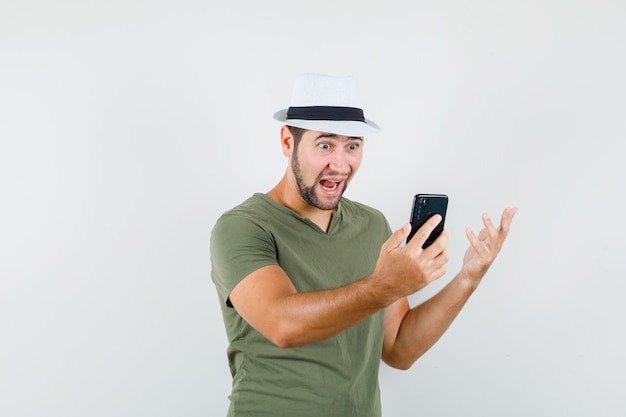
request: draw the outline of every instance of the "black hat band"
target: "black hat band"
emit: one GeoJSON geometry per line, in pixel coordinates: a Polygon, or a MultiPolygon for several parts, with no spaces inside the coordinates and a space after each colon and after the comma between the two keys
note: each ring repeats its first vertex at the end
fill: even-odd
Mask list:
{"type": "Polygon", "coordinates": [[[332,106],[307,106],[305,107],[289,107],[287,113],[286,119],[311,120],[340,121],[354,121],[365,122],[363,111],[359,108],[332,106]]]}

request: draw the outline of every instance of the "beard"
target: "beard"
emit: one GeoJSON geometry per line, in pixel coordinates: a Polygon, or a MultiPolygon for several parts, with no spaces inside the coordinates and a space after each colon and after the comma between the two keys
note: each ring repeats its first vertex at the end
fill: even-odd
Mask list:
{"type": "Polygon", "coordinates": [[[324,200],[320,199],[315,190],[315,185],[320,182],[324,173],[321,173],[317,178],[315,182],[312,186],[308,186],[305,184],[301,168],[297,156],[297,151],[293,155],[291,163],[297,187],[302,198],[310,205],[322,210],[335,210],[340,202],[341,198],[347,187],[347,180],[343,182],[341,191],[334,200],[324,200]]]}

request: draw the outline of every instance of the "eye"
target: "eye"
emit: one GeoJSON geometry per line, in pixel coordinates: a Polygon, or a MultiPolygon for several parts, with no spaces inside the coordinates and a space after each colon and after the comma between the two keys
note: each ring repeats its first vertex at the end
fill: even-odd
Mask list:
{"type": "Polygon", "coordinates": [[[321,143],[317,146],[322,150],[329,150],[331,149],[331,145],[329,143],[325,142],[321,143]]]}
{"type": "Polygon", "coordinates": [[[358,143],[351,143],[348,145],[348,149],[353,150],[357,150],[359,148],[360,144],[358,143]]]}

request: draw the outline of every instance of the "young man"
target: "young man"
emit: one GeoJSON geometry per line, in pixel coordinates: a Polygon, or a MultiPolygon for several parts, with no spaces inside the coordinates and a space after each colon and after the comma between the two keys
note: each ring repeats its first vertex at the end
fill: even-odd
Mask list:
{"type": "Polygon", "coordinates": [[[309,75],[296,79],[290,108],[275,113],[276,119],[285,123],[280,132],[282,151],[289,161],[285,175],[268,194],[257,194],[220,217],[211,235],[212,278],[220,299],[229,342],[228,355],[233,381],[229,416],[380,416],[381,410],[378,386],[378,371],[381,358],[392,367],[407,369],[440,338],[477,286],[500,251],[516,209],[505,209],[498,228],[483,214],[484,227],[477,236],[469,228],[466,233],[470,243],[460,272],[441,292],[423,304],[411,309],[406,297],[444,275],[448,258],[446,229],[426,250],[421,246],[441,219],[434,215],[406,245],[402,245],[410,231],[409,223],[393,233],[381,212],[341,196],[361,164],[364,136],[378,130],[377,126],[365,117],[357,101],[355,84],[352,78],[309,75]]]}

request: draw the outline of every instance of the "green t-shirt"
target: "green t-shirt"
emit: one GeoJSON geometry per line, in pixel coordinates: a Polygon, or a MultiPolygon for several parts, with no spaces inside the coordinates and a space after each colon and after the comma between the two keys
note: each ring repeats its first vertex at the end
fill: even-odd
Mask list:
{"type": "Polygon", "coordinates": [[[256,416],[375,417],[381,414],[378,380],[383,330],[383,310],[330,339],[300,347],[285,349],[277,347],[244,321],[230,304],[228,297],[233,287],[249,274],[263,266],[278,265],[285,271],[299,292],[320,290],[342,286],[363,278],[373,272],[382,245],[391,234],[387,221],[379,211],[347,199],[342,199],[326,233],[309,219],[301,217],[264,194],[255,194],[242,204],[223,214],[214,227],[211,237],[211,254],[212,276],[220,300],[229,343],[228,358],[233,381],[229,416],[256,416]]]}

